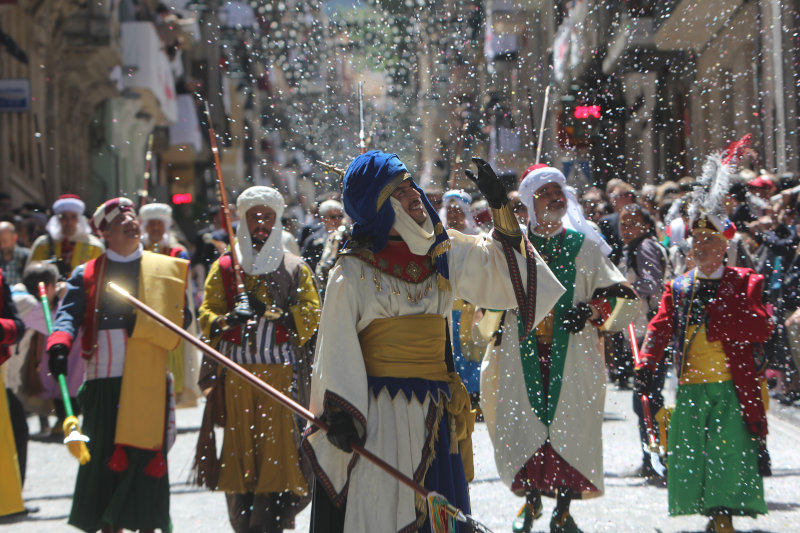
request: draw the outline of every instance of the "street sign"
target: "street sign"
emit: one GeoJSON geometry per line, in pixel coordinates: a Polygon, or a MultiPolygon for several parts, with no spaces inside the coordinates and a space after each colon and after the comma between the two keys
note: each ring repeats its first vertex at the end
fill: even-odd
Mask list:
{"type": "Polygon", "coordinates": [[[30,81],[27,79],[0,79],[0,112],[24,112],[30,110],[30,102],[31,96],[30,81]]]}

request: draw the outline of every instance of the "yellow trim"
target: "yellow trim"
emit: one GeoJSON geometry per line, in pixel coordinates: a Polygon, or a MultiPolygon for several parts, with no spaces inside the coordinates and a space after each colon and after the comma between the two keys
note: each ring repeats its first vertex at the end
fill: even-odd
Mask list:
{"type": "Polygon", "coordinates": [[[509,204],[507,203],[497,209],[493,208],[491,210],[494,227],[497,231],[505,235],[513,237],[521,236],[521,231],[518,222],[509,204]]]}
{"type": "Polygon", "coordinates": [[[436,381],[447,381],[448,374],[445,362],[445,332],[446,322],[444,316],[429,314],[413,315],[379,319],[374,320],[358,334],[367,375],[378,377],[421,378],[436,381]]]}
{"type": "Polygon", "coordinates": [[[382,206],[401,183],[407,179],[411,179],[409,172],[400,172],[393,177],[383,188],[378,196],[376,206],[376,211],[380,210],[382,206]]]}

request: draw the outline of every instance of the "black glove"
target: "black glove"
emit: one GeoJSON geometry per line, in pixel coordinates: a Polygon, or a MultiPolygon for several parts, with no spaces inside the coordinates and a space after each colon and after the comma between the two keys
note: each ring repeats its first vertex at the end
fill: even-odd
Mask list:
{"type": "Polygon", "coordinates": [[[342,411],[326,412],[323,416],[329,427],[327,434],[328,440],[336,447],[345,452],[351,453],[352,449],[349,443],[361,443],[361,439],[356,428],[354,420],[352,416],[346,412],[342,411]]]}
{"type": "Polygon", "coordinates": [[[255,316],[252,309],[243,307],[237,305],[234,309],[225,315],[225,321],[229,327],[234,327],[245,323],[255,316]]]}
{"type": "Polygon", "coordinates": [[[583,330],[587,320],[592,316],[592,308],[586,303],[579,303],[571,309],[566,312],[563,317],[563,329],[570,333],[577,333],[583,330]]]}
{"type": "Polygon", "coordinates": [[[635,370],[634,379],[634,392],[638,399],[643,393],[649,396],[653,381],[653,372],[648,368],[642,367],[635,370]]]}
{"type": "Polygon", "coordinates": [[[262,316],[266,313],[267,307],[265,303],[259,299],[256,295],[252,293],[248,295],[248,300],[249,304],[254,316],[262,316]]]}
{"type": "Polygon", "coordinates": [[[53,376],[62,375],[67,375],[68,363],[68,356],[70,349],[64,344],[56,344],[47,349],[48,357],[48,369],[53,376]]]}
{"type": "Polygon", "coordinates": [[[498,209],[507,202],[507,193],[502,183],[488,163],[479,158],[471,158],[477,167],[477,176],[470,170],[465,171],[468,178],[473,181],[485,198],[491,208],[498,209]]]}

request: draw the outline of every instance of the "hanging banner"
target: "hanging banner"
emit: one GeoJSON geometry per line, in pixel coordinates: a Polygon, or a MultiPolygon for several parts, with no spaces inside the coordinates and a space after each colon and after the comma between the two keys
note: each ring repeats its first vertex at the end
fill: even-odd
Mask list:
{"type": "Polygon", "coordinates": [[[31,90],[29,79],[0,79],[0,112],[25,112],[30,110],[31,90]]]}

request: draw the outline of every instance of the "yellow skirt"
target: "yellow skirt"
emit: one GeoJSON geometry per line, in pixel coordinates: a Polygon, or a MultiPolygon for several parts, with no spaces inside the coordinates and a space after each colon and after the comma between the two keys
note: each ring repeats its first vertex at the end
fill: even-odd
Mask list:
{"type": "MultiPolygon", "coordinates": [[[[0,388],[0,517],[24,511],[24,505],[22,497],[22,487],[16,448],[5,388],[4,386],[0,388]]],[[[0,385],[5,383],[4,367],[0,367],[0,385]]]]}
{"type": "MultiPolygon", "coordinates": [[[[225,382],[226,421],[221,457],[221,466],[218,490],[233,493],[253,493],[258,494],[290,492],[303,496],[308,495],[308,487],[299,465],[299,431],[293,414],[263,392],[257,390],[238,376],[228,372],[225,382]]],[[[284,394],[289,395],[292,382],[292,367],[285,365],[242,365],[248,370],[284,394]]]]}

